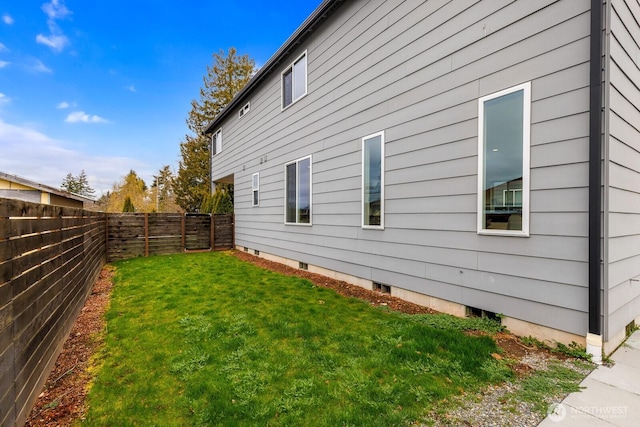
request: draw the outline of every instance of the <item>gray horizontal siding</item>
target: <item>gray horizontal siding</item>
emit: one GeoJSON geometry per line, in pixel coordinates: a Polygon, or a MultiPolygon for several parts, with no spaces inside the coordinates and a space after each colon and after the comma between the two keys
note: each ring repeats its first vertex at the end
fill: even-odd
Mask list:
{"type": "Polygon", "coordinates": [[[606,301],[607,333],[612,336],[623,331],[625,326],[640,315],[640,282],[629,280],[640,275],[640,88],[640,27],[638,23],[640,16],[640,7],[636,1],[615,0],[611,1],[611,34],[609,38],[610,52],[609,127],[608,200],[609,204],[608,223],[608,293],[606,301]]]}
{"type": "Polygon", "coordinates": [[[588,0],[518,2],[505,0],[396,2],[373,0],[347,2],[290,57],[308,51],[308,94],[283,112],[280,107],[280,74],[273,74],[250,95],[252,110],[241,120],[232,114],[223,124],[223,152],[213,159],[213,179],[234,175],[236,204],[236,244],[361,277],[581,334],[586,333],[587,214],[589,6],[588,0]],[[532,81],[531,238],[480,236],[476,233],[477,187],[477,98],[525,81],[532,81]],[[361,229],[361,137],[385,130],[386,152],[385,231],[361,229]],[[311,154],[313,158],[313,227],[284,225],[284,163],[311,154]],[[260,207],[251,207],[251,174],[260,171],[260,207]]]}

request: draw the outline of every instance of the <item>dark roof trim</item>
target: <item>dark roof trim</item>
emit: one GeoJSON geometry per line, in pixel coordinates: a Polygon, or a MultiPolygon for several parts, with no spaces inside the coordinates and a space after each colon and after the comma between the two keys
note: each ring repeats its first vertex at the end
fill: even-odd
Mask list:
{"type": "Polygon", "coordinates": [[[42,184],[35,182],[19,176],[6,173],[0,171],[0,178],[10,182],[33,188],[35,190],[39,190],[69,199],[85,202],[95,202],[95,200],[90,198],[73,193],[58,189],[42,184]]]}
{"type": "Polygon", "coordinates": [[[230,112],[234,111],[248,95],[255,88],[281,64],[285,58],[329,17],[339,6],[343,4],[346,0],[324,0],[318,7],[300,26],[267,62],[258,71],[245,86],[241,91],[239,91],[231,101],[208,126],[204,133],[209,134],[213,132],[230,112]]]}

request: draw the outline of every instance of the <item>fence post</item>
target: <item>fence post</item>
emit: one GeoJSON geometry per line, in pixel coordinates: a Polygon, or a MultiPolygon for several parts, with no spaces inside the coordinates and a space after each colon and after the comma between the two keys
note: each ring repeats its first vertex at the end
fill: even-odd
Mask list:
{"type": "Polygon", "coordinates": [[[149,232],[148,213],[144,213],[144,223],[145,243],[145,257],[149,257],[149,232]]]}
{"type": "Polygon", "coordinates": [[[211,251],[215,251],[215,217],[214,213],[211,213],[211,221],[210,240],[210,249],[211,251]]]}
{"type": "Polygon", "coordinates": [[[105,227],[105,260],[108,264],[109,260],[109,215],[108,213],[104,213],[105,227]]]}
{"type": "Polygon", "coordinates": [[[186,212],[182,213],[181,220],[181,232],[182,236],[181,237],[181,241],[182,251],[186,253],[186,224],[185,226],[186,218],[186,212]]]}

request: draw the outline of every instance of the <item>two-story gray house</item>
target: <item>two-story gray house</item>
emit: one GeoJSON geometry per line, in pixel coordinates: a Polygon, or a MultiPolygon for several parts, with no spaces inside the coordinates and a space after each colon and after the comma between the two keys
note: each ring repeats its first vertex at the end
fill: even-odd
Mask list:
{"type": "Polygon", "coordinates": [[[427,0],[421,1],[325,0],[207,128],[212,138],[212,181],[235,183],[236,246],[261,256],[342,279],[369,288],[390,289],[390,294],[460,316],[470,311],[500,313],[504,324],[513,332],[558,342],[586,344],[592,354],[610,353],[625,337],[625,328],[640,320],[640,8],[636,0],[427,0]]]}

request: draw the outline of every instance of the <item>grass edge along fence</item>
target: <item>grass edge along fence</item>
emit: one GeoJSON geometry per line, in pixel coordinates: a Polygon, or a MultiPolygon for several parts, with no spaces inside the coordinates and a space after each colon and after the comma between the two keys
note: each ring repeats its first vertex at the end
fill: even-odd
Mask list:
{"type": "Polygon", "coordinates": [[[192,250],[219,250],[234,247],[233,215],[149,214],[108,214],[75,208],[45,205],[10,199],[0,198],[0,426],[22,426],[55,363],[63,344],[104,263],[119,259],[163,253],[177,253],[192,250]],[[117,223],[131,221],[142,221],[142,233],[117,223]],[[177,230],[169,230],[168,224],[177,220],[180,225],[177,230]],[[116,252],[117,247],[135,249],[116,252]]]}
{"type": "Polygon", "coordinates": [[[106,260],[106,214],[81,209],[38,204],[8,199],[0,199],[0,426],[22,426],[53,366],[64,342],[98,275],[106,260]]]}

